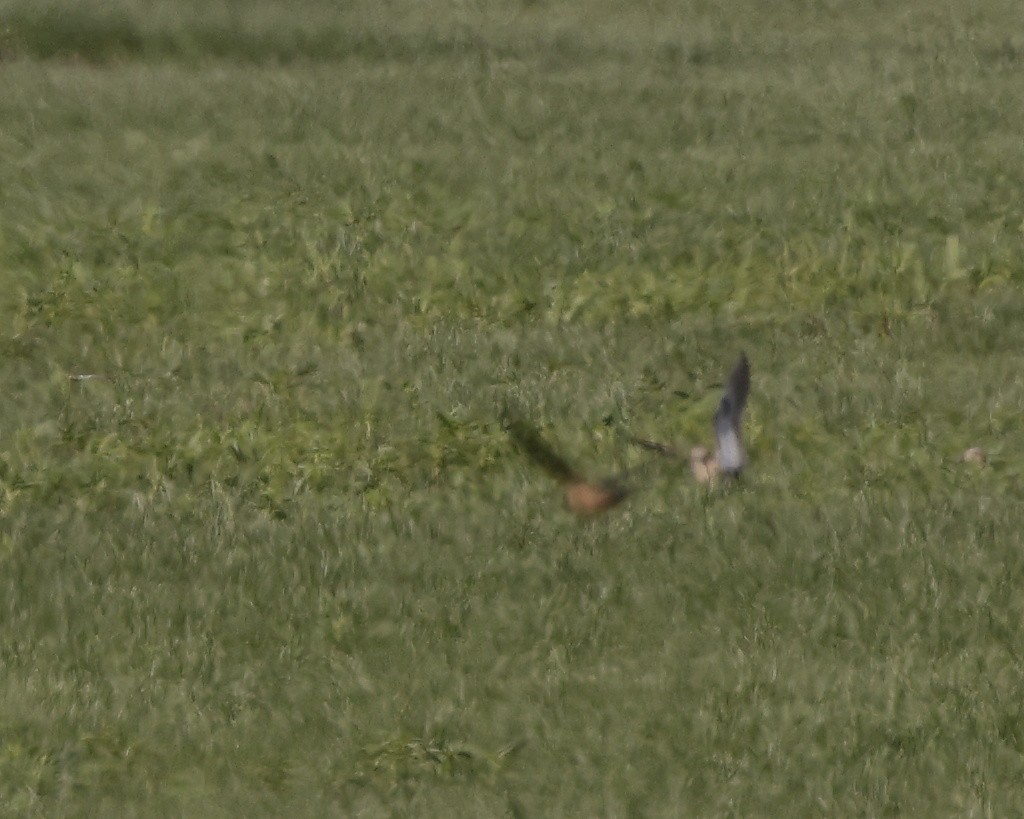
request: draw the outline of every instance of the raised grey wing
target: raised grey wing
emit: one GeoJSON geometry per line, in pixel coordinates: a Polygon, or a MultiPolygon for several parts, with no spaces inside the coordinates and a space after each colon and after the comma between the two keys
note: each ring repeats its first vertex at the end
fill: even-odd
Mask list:
{"type": "Polygon", "coordinates": [[[749,362],[742,352],[740,357],[729,376],[722,398],[714,418],[719,464],[721,471],[728,474],[737,475],[742,471],[745,461],[741,432],[742,414],[748,397],[750,385],[750,375],[749,362]]]}
{"type": "Polygon", "coordinates": [[[745,463],[745,457],[739,433],[738,427],[734,425],[732,417],[720,412],[716,413],[715,424],[719,465],[722,472],[734,475],[739,475],[745,463]]]}

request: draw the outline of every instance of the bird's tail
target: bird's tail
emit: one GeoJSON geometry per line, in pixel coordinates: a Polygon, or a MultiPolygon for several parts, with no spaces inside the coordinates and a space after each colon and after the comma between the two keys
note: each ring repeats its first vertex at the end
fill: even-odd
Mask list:
{"type": "Polygon", "coordinates": [[[675,448],[669,445],[633,436],[628,437],[629,442],[646,450],[656,452],[667,457],[676,458],[681,457],[680,452],[675,448]]]}

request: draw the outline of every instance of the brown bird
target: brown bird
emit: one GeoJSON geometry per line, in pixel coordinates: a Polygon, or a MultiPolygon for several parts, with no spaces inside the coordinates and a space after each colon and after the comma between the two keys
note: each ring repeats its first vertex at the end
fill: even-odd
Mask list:
{"type": "MultiPolygon", "coordinates": [[[[742,416],[750,389],[750,369],[747,357],[742,352],[729,376],[713,419],[716,438],[716,449],[714,453],[702,446],[694,446],[689,453],[689,461],[692,473],[698,482],[708,484],[714,482],[719,475],[723,473],[731,477],[739,477],[745,465],[746,457],[742,443],[742,416]]],[[[642,447],[670,457],[682,457],[681,453],[673,447],[644,439],[632,438],[633,442],[642,447]]]]}
{"type": "Polygon", "coordinates": [[[534,427],[521,419],[505,419],[505,428],[519,449],[539,465],[563,486],[566,507],[579,517],[590,517],[617,506],[631,494],[631,490],[623,484],[619,478],[613,477],[592,481],[584,477],[546,443],[534,427]]]}

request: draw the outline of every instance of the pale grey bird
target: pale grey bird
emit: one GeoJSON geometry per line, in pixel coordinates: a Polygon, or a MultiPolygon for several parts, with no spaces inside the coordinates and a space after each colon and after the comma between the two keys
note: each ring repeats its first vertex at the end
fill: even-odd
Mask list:
{"type": "MultiPolygon", "coordinates": [[[[690,450],[688,459],[695,479],[701,483],[711,483],[722,473],[732,477],[739,477],[745,465],[746,457],[742,442],[742,418],[750,388],[750,371],[749,362],[745,354],[741,353],[726,382],[721,400],[714,415],[713,422],[716,438],[716,451],[713,453],[703,446],[695,446],[690,450]]],[[[635,444],[671,457],[681,457],[681,453],[673,447],[648,440],[633,438],[635,444]]]]}

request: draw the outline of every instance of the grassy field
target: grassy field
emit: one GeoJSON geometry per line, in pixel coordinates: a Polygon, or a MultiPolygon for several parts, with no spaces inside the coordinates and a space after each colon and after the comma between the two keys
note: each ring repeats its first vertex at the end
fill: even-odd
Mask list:
{"type": "Polygon", "coordinates": [[[645,2],[211,2],[0,0],[0,816],[1013,816],[1024,810],[1024,428],[1024,107],[1018,1],[854,3],[829,0],[645,2]],[[747,432],[752,466],[741,486],[705,492],[672,462],[646,464],[626,435],[705,444],[720,384],[740,349],[749,353],[754,377],[747,432]],[[567,515],[548,480],[512,449],[498,418],[506,402],[523,408],[549,438],[594,473],[641,467],[641,491],[621,512],[583,525],[567,515]],[[981,470],[957,462],[970,444],[990,453],[981,470]]]}

